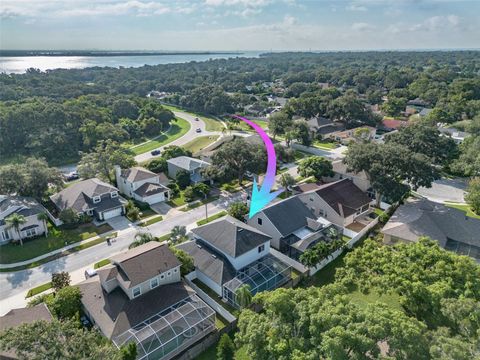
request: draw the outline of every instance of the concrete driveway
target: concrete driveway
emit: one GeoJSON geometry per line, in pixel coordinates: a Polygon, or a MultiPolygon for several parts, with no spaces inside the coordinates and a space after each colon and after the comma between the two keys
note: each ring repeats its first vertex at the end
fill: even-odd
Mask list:
{"type": "Polygon", "coordinates": [[[433,182],[431,188],[418,188],[417,193],[423,196],[432,201],[441,203],[448,202],[465,203],[464,197],[467,184],[467,180],[459,178],[453,179],[445,179],[440,179],[433,182]]]}
{"type": "Polygon", "coordinates": [[[159,202],[161,203],[158,203],[150,205],[151,209],[157,213],[161,215],[164,215],[168,213],[168,212],[173,208],[164,202],[159,202]]]}
{"type": "Polygon", "coordinates": [[[119,231],[127,229],[134,227],[134,224],[129,221],[125,216],[118,216],[107,220],[107,222],[114,230],[119,231]]]}

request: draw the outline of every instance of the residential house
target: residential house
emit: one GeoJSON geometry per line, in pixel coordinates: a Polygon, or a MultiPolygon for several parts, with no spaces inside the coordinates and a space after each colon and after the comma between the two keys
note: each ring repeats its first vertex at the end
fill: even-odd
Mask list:
{"type": "Polygon", "coordinates": [[[414,106],[420,108],[424,108],[429,106],[429,103],[426,101],[422,99],[417,97],[418,98],[412,99],[414,100],[409,100],[407,103],[407,105],[414,106]]]}
{"type": "Polygon", "coordinates": [[[170,189],[165,185],[168,185],[169,181],[166,175],[162,173],[158,174],[141,167],[134,167],[122,170],[119,166],[115,166],[115,172],[118,189],[123,194],[138,201],[146,203],[150,205],[170,200],[170,189]]]}
{"type": "Polygon", "coordinates": [[[424,117],[428,115],[433,109],[429,108],[424,108],[420,110],[418,114],[419,114],[420,117],[424,117]]]}
{"type": "Polygon", "coordinates": [[[180,269],[181,265],[166,243],[160,243],[152,241],[118,255],[111,257],[112,264],[98,271],[98,276],[89,278],[78,285],[82,294],[81,302],[85,313],[100,331],[119,348],[132,340],[137,346],[137,359],[170,359],[204,337],[215,329],[215,312],[199,298],[193,290],[181,281],[180,269]]]}
{"type": "MultiPolygon", "coordinates": [[[[13,309],[8,312],[3,316],[0,317],[0,333],[9,329],[18,327],[25,324],[30,324],[37,321],[42,321],[51,322],[53,317],[44,302],[39,304],[31,307],[13,309]]],[[[0,359],[4,360],[13,359],[17,359],[19,358],[14,350],[7,351],[0,351],[0,359]]]]}
{"type": "Polygon", "coordinates": [[[416,242],[422,236],[427,236],[438,242],[441,247],[461,254],[471,256],[480,262],[480,220],[472,217],[466,216],[465,212],[442,204],[433,202],[426,199],[410,199],[405,204],[400,205],[383,228],[384,240],[385,244],[394,244],[400,242],[416,242]]]}
{"type": "Polygon", "coordinates": [[[191,182],[195,184],[196,183],[206,182],[211,183],[211,179],[207,179],[201,174],[201,170],[211,165],[208,162],[194,158],[186,156],[181,156],[167,160],[168,168],[168,174],[170,178],[175,178],[178,171],[183,170],[189,172],[190,176],[191,182]]]}
{"type": "Polygon", "coordinates": [[[257,229],[270,236],[272,247],[286,255],[296,260],[308,249],[321,241],[327,241],[329,232],[328,229],[334,226],[331,222],[314,214],[301,200],[299,196],[294,196],[270,205],[264,208],[248,220],[248,224],[257,229]]]}
{"type": "Polygon", "coordinates": [[[46,214],[46,210],[39,202],[34,199],[29,197],[11,196],[0,195],[0,244],[8,243],[13,240],[16,240],[47,234],[48,230],[46,221],[42,218],[38,219],[40,214],[46,214]],[[15,228],[10,228],[6,220],[10,216],[15,213],[24,217],[26,222],[20,226],[20,235],[15,228]]]}
{"type": "Polygon", "coordinates": [[[336,122],[321,116],[316,116],[306,120],[307,126],[308,126],[311,133],[315,136],[317,135],[326,136],[335,132],[342,131],[345,129],[344,124],[340,122],[336,122]]]}
{"type": "Polygon", "coordinates": [[[438,127],[438,130],[445,136],[451,137],[455,142],[457,144],[459,144],[465,140],[465,139],[469,134],[466,132],[464,132],[454,128],[450,128],[444,127],[440,126],[442,127],[438,127]]]}
{"type": "Polygon", "coordinates": [[[399,120],[391,119],[384,119],[380,125],[379,124],[378,129],[382,131],[389,132],[397,130],[408,125],[408,121],[399,120]]]}
{"type": "Polygon", "coordinates": [[[349,171],[347,165],[341,160],[337,160],[332,162],[332,166],[334,174],[334,177],[325,178],[327,182],[331,182],[340,180],[344,179],[348,179],[352,181],[354,185],[358,187],[362,192],[371,192],[371,184],[365,172],[356,173],[349,171]]]}
{"type": "Polygon", "coordinates": [[[244,284],[248,284],[253,295],[260,291],[273,289],[283,284],[290,279],[290,268],[279,260],[270,255],[270,236],[232,217],[228,216],[192,230],[193,240],[176,246],[191,255],[194,259],[195,269],[195,276],[225,300],[234,306],[238,306],[236,298],[236,290],[244,284]]]}
{"type": "Polygon", "coordinates": [[[327,219],[331,222],[343,228],[351,224],[359,217],[370,211],[370,205],[372,201],[360,188],[356,186],[352,180],[345,178],[334,182],[321,185],[318,189],[303,193],[298,195],[300,200],[306,205],[315,216],[319,217],[323,217],[327,219]]]}
{"type": "Polygon", "coordinates": [[[97,221],[102,221],[125,214],[125,208],[126,200],[121,197],[117,188],[96,178],[91,178],[71,185],[51,197],[50,198],[59,213],[64,210],[71,209],[78,214],[85,214],[94,217],[97,221]]]}
{"type": "Polygon", "coordinates": [[[342,144],[347,145],[352,142],[356,142],[360,139],[366,141],[373,140],[376,134],[376,128],[368,126],[362,126],[362,127],[350,129],[342,131],[333,132],[325,136],[326,137],[342,143],[342,144]],[[365,132],[361,132],[359,131],[365,129],[365,132]]]}

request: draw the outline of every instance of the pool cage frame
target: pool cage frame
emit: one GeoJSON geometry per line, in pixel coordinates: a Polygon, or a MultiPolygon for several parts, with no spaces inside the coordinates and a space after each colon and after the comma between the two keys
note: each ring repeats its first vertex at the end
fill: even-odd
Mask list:
{"type": "Polygon", "coordinates": [[[136,343],[137,349],[137,359],[146,360],[156,360],[174,356],[202,338],[215,329],[215,312],[195,294],[193,294],[136,325],[111,340],[118,348],[132,341],[136,343]],[[198,329],[196,333],[191,333],[194,329],[198,329]]]}
{"type": "Polygon", "coordinates": [[[229,281],[223,285],[223,299],[236,308],[240,308],[240,306],[236,300],[236,292],[242,285],[247,284],[249,285],[252,296],[259,292],[263,291],[272,290],[286,283],[291,277],[291,267],[271,255],[266,255],[266,256],[254,262],[240,270],[236,272],[236,277],[229,281]]]}

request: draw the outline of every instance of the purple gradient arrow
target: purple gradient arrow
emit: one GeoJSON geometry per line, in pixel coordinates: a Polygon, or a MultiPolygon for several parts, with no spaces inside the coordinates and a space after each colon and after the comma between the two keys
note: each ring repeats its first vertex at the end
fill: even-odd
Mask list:
{"type": "Polygon", "coordinates": [[[243,117],[235,115],[232,116],[245,122],[255,130],[260,136],[265,145],[267,152],[267,169],[265,177],[260,189],[259,190],[255,177],[254,179],[251,199],[249,213],[249,218],[251,218],[264,207],[284,191],[284,189],[280,189],[274,192],[270,192],[275,182],[276,170],[276,156],[273,144],[268,136],[260,126],[249,120],[243,117]]]}

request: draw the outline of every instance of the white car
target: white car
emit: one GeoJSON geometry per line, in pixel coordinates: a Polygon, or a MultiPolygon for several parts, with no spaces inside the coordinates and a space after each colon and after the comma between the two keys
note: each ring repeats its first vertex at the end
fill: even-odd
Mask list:
{"type": "Polygon", "coordinates": [[[91,268],[90,268],[86,270],[85,271],[85,278],[87,279],[98,275],[97,271],[95,269],[91,268]]]}

